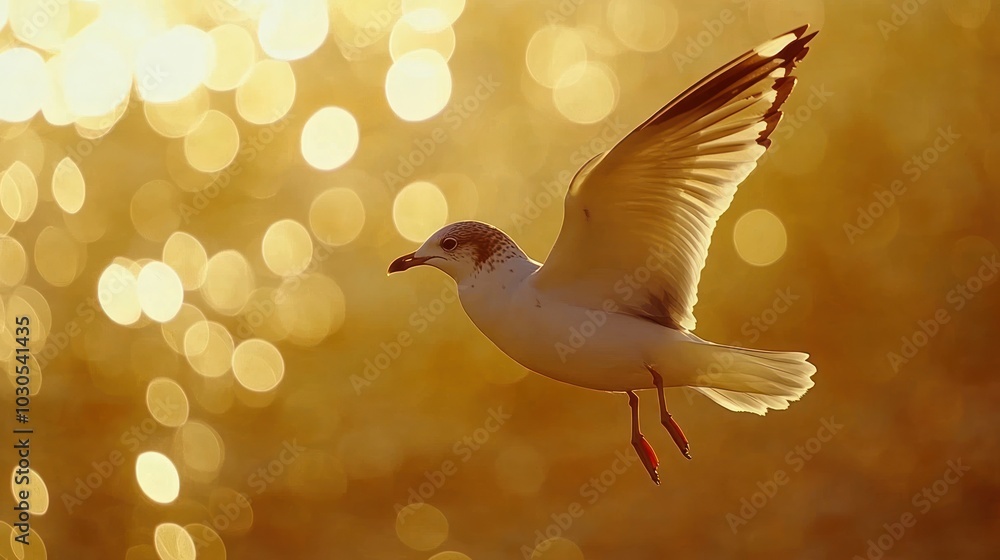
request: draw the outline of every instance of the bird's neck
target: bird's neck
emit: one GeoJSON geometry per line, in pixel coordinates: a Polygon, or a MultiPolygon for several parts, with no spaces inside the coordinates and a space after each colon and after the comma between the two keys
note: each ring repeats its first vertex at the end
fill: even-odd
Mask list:
{"type": "Polygon", "coordinates": [[[498,297],[515,289],[542,265],[531,259],[518,249],[516,253],[509,253],[500,257],[487,260],[472,273],[458,283],[460,293],[473,297],[480,295],[487,297],[498,297]]]}

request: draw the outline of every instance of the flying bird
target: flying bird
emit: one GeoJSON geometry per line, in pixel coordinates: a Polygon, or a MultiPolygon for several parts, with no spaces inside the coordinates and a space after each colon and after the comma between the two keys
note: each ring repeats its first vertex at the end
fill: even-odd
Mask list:
{"type": "Polygon", "coordinates": [[[684,457],[691,458],[689,441],[666,407],[664,387],[689,387],[729,410],[765,414],[768,409],[784,409],[807,393],[816,370],[805,353],[769,351],[716,344],[694,335],[697,288],[716,222],[732,201],[739,184],[748,176],[771,143],[770,137],[782,116],[781,108],[795,85],[792,70],[805,55],[813,34],[806,25],[769,41],[726,64],[676,97],[607,151],[594,157],[575,174],[566,193],[562,229],[544,264],[529,258],[506,233],[488,224],[467,220],[442,227],[413,252],[391,262],[389,274],[425,264],[439,269],[457,281],[461,304],[474,324],[504,353],[530,370],[562,382],[591,389],[626,394],[631,410],[631,443],[654,483],[659,484],[657,456],[640,430],[637,390],[656,389],[661,421],[684,457]]]}

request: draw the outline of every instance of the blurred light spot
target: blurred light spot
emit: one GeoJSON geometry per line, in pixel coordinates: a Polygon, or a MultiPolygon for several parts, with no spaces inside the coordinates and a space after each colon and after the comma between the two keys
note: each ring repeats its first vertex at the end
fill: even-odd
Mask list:
{"type": "Polygon", "coordinates": [[[251,339],[243,342],[236,348],[233,354],[232,368],[237,381],[251,391],[264,392],[272,390],[279,384],[283,377],[285,368],[284,361],[279,351],[272,343],[259,339],[251,339]]]}
{"type": "Polygon", "coordinates": [[[64,66],[62,56],[58,54],[49,58],[46,62],[49,84],[48,95],[41,101],[41,110],[44,117],[49,123],[58,126],[68,125],[74,121],[75,117],[70,111],[65,96],[65,86],[63,82],[64,66]]]}
{"type": "Polygon", "coordinates": [[[991,0],[945,0],[944,4],[944,8],[949,18],[954,24],[967,29],[975,29],[980,27],[986,20],[991,8],[991,0]]]}
{"type": "Polygon", "coordinates": [[[448,212],[447,202],[441,190],[434,184],[424,181],[416,181],[401,189],[393,202],[393,217],[396,228],[403,237],[413,242],[422,242],[446,223],[448,212]]]}
{"type": "Polygon", "coordinates": [[[335,281],[321,274],[307,274],[284,282],[277,291],[274,299],[277,313],[274,318],[279,322],[280,329],[288,333],[288,337],[292,342],[304,346],[311,346],[319,343],[328,335],[337,331],[343,325],[345,314],[345,300],[343,292],[335,281]]]}
{"type": "Polygon", "coordinates": [[[183,527],[191,536],[193,540],[197,543],[197,560],[227,560],[227,555],[225,545],[222,539],[216,531],[210,527],[199,523],[193,523],[183,527]]]}
{"type": "Polygon", "coordinates": [[[138,233],[145,238],[155,242],[164,241],[181,223],[179,191],[170,182],[158,179],[146,183],[136,190],[131,200],[130,213],[132,223],[138,233]]]}
{"type": "Polygon", "coordinates": [[[194,237],[184,232],[176,231],[169,237],[163,247],[162,260],[177,273],[185,290],[194,290],[199,288],[205,280],[208,259],[206,251],[200,242],[194,237]]]}
{"type": "Polygon", "coordinates": [[[201,474],[214,476],[222,465],[224,454],[221,438],[214,429],[202,422],[196,421],[189,421],[180,427],[174,438],[179,450],[178,458],[187,467],[201,474]]]}
{"type": "Polygon", "coordinates": [[[225,24],[210,30],[209,35],[215,45],[216,57],[214,68],[206,80],[205,85],[212,90],[223,91],[234,89],[244,83],[249,76],[252,68],[256,61],[256,46],[250,33],[242,27],[232,24],[225,24]]]}
{"type": "Polygon", "coordinates": [[[38,191],[35,176],[29,167],[19,160],[13,163],[0,177],[0,204],[9,218],[18,222],[25,222],[32,216],[36,208],[38,199],[38,191]]]}
{"type": "Polygon", "coordinates": [[[285,277],[294,276],[303,272],[311,262],[313,249],[312,240],[306,228],[296,221],[287,219],[276,222],[270,226],[264,236],[262,244],[262,254],[266,265],[274,273],[285,277]]]}
{"type": "MultiPolygon", "coordinates": [[[[173,320],[161,325],[161,333],[168,346],[177,354],[185,354],[184,346],[186,333],[194,325],[205,321],[205,316],[198,308],[185,302],[173,320]]],[[[202,343],[202,352],[204,347],[202,343]]]]}
{"type": "Polygon", "coordinates": [[[11,490],[16,503],[20,501],[19,492],[27,492],[29,497],[28,502],[28,512],[33,515],[42,515],[46,513],[49,505],[49,493],[46,484],[40,475],[33,469],[29,467],[25,480],[25,475],[19,475],[17,465],[12,469],[11,478],[11,490]]]}
{"type": "Polygon", "coordinates": [[[137,277],[137,287],[140,305],[143,312],[151,319],[157,322],[162,323],[172,320],[178,313],[183,303],[184,289],[180,278],[174,270],[168,265],[158,261],[152,261],[144,266],[137,277]]]}
{"type": "Polygon", "coordinates": [[[322,170],[333,170],[347,163],[356,152],[359,144],[359,135],[358,124],[351,113],[339,107],[324,107],[312,115],[304,125],[301,136],[301,151],[306,161],[315,168],[322,170]]]}
{"type": "Polygon", "coordinates": [[[584,556],[581,550],[574,542],[568,539],[560,537],[555,537],[543,541],[537,545],[530,556],[530,560],[584,560],[584,556]]]}
{"type": "Polygon", "coordinates": [[[782,257],[786,250],[787,240],[785,229],[780,219],[770,211],[762,209],[756,209],[748,212],[739,218],[734,228],[734,243],[739,256],[748,263],[757,266],[766,266],[772,264],[782,257]]]}
{"type": "Polygon", "coordinates": [[[41,110],[43,100],[47,97],[50,84],[45,62],[37,52],[28,48],[16,47],[0,52],[0,84],[17,84],[17,87],[0,87],[0,120],[11,122],[19,122],[28,120],[41,110]]]}
{"type": "Polygon", "coordinates": [[[87,28],[67,42],[66,47],[60,54],[63,63],[59,66],[62,75],[57,78],[61,85],[61,91],[69,112],[76,117],[99,117],[113,112],[129,95],[132,84],[132,73],[124,54],[119,48],[96,28],[87,28]]]}
{"type": "Polygon", "coordinates": [[[436,51],[447,60],[451,58],[455,48],[456,41],[454,29],[450,25],[433,32],[423,31],[414,25],[412,16],[404,16],[395,23],[390,34],[389,47],[390,54],[393,60],[397,60],[406,53],[422,49],[430,49],[436,51]]]}
{"type": "Polygon", "coordinates": [[[581,66],[572,67],[564,72],[553,90],[553,99],[556,107],[562,115],[571,121],[582,124],[590,124],[598,122],[608,116],[617,104],[618,90],[617,80],[611,69],[602,64],[592,63],[582,63],[581,66]]]}
{"type": "Polygon", "coordinates": [[[208,34],[197,28],[187,25],[178,25],[146,41],[136,57],[135,81],[138,91],[144,100],[156,103],[165,103],[177,101],[192,93],[196,87],[206,80],[215,63],[215,53],[214,44],[208,34]]]}
{"type": "Polygon", "coordinates": [[[290,65],[286,61],[270,60],[262,60],[254,65],[248,78],[236,91],[236,106],[241,117],[248,122],[259,125],[272,123],[285,116],[293,104],[296,93],[296,80],[290,65]]]}
{"type": "Polygon", "coordinates": [[[79,243],[65,230],[48,225],[39,235],[35,242],[34,253],[34,258],[36,269],[45,281],[54,286],[61,287],[67,286],[74,281],[82,270],[85,263],[85,252],[79,243]]]}
{"type": "Polygon", "coordinates": [[[143,493],[152,500],[158,503],[165,504],[173,502],[178,496],[180,488],[179,475],[174,465],[169,458],[160,453],[151,451],[141,453],[136,460],[136,479],[143,493]]]}
{"type": "Polygon", "coordinates": [[[209,260],[206,266],[205,279],[200,289],[202,295],[209,304],[217,311],[226,315],[235,315],[246,303],[254,287],[254,281],[250,267],[243,255],[234,250],[228,250],[217,253],[209,260]]]}
{"type": "Polygon", "coordinates": [[[339,246],[345,245],[356,239],[365,224],[365,210],[361,200],[357,193],[348,188],[336,187],[323,192],[315,198],[310,208],[309,219],[311,229],[319,241],[328,245],[339,246]]]}
{"type": "Polygon", "coordinates": [[[189,134],[202,123],[209,109],[209,95],[205,88],[197,87],[188,95],[176,101],[165,103],[156,103],[148,101],[143,104],[144,113],[147,121],[154,130],[161,135],[168,138],[181,138],[189,134]]]}
{"type": "Polygon", "coordinates": [[[183,389],[177,382],[165,377],[159,377],[154,379],[148,384],[146,394],[146,405],[152,417],[161,424],[168,427],[179,427],[187,421],[189,413],[189,402],[183,389]]]}
{"type": "Polygon", "coordinates": [[[466,0],[402,0],[403,17],[407,19],[418,29],[424,32],[433,33],[438,31],[455,23],[464,10],[466,0]]]}
{"type": "Polygon", "coordinates": [[[280,321],[274,319],[276,287],[262,287],[254,290],[242,312],[242,318],[236,333],[242,340],[255,336],[275,341],[287,338],[287,330],[282,327],[280,321]]]}
{"type": "Polygon", "coordinates": [[[49,51],[59,50],[68,35],[71,21],[71,6],[69,2],[51,2],[51,0],[15,0],[8,3],[9,9],[8,17],[11,29],[16,37],[23,42],[38,48],[49,51]]]}
{"type": "Polygon", "coordinates": [[[63,220],[71,235],[79,241],[85,243],[92,243],[102,238],[107,231],[110,219],[108,206],[92,199],[88,198],[79,212],[75,214],[63,214],[63,220]]]}
{"type": "Polygon", "coordinates": [[[525,56],[526,64],[530,74],[539,84],[551,88],[556,86],[561,80],[568,84],[582,76],[586,67],[581,64],[588,62],[586,46],[580,34],[574,30],[563,26],[546,26],[535,32],[529,41],[525,56]]]}
{"type": "Polygon", "coordinates": [[[261,47],[270,57],[281,60],[296,60],[307,56],[315,51],[325,40],[329,29],[329,24],[327,4],[324,0],[299,0],[295,2],[270,2],[260,15],[257,34],[261,47]]]}
{"type": "Polygon", "coordinates": [[[162,560],[153,545],[145,544],[131,546],[125,553],[125,560],[162,560]]]}
{"type": "Polygon", "coordinates": [[[443,551],[432,556],[427,560],[471,560],[470,557],[462,553],[455,551],[443,551]]]}
{"type": "Polygon", "coordinates": [[[19,284],[23,281],[27,271],[26,264],[27,261],[25,251],[21,245],[16,239],[9,237],[0,235],[0,287],[9,288],[19,284]]]}
{"type": "MultiPolygon", "coordinates": [[[[46,547],[43,540],[37,530],[33,527],[28,529],[26,536],[26,540],[29,544],[25,545],[20,542],[15,540],[15,536],[20,536],[21,532],[12,530],[10,536],[7,540],[9,544],[10,555],[4,557],[7,559],[14,560],[44,560],[48,559],[46,547]]],[[[6,523],[0,522],[0,535],[3,535],[3,528],[6,523]]],[[[1,547],[0,551],[4,551],[1,547]]]]}
{"type": "Polygon", "coordinates": [[[661,0],[613,0],[608,7],[608,21],[616,37],[624,45],[633,50],[644,52],[653,52],[663,49],[674,37],[678,29],[679,23],[678,13],[672,2],[661,0]]]}
{"type": "Polygon", "coordinates": [[[215,322],[201,321],[191,326],[184,335],[184,352],[189,363],[196,372],[206,377],[218,377],[224,375],[230,368],[234,346],[232,337],[223,325],[215,322]]]}
{"type": "Polygon", "coordinates": [[[192,538],[182,526],[172,523],[162,523],[155,528],[154,535],[155,549],[161,560],[195,560],[197,554],[195,544],[192,538]]]}
{"type": "Polygon", "coordinates": [[[86,194],[85,181],[79,168],[71,158],[65,157],[57,164],[53,173],[51,184],[54,200],[65,213],[75,214],[82,208],[86,194]]]}
{"type": "Polygon", "coordinates": [[[421,49],[404,54],[395,61],[386,74],[385,89],[388,102],[393,111],[401,118],[408,121],[420,121],[428,119],[442,111],[451,97],[452,85],[451,73],[446,60],[439,52],[429,49],[421,49]]]}
{"type": "Polygon", "coordinates": [[[141,316],[141,311],[136,278],[130,271],[120,264],[110,264],[102,273],[98,281],[98,299],[103,310],[112,321],[122,325],[130,325],[136,322],[141,316]]]}
{"type": "Polygon", "coordinates": [[[239,147],[239,135],[236,125],[226,114],[213,109],[208,111],[201,122],[184,140],[184,151],[187,161],[194,169],[207,173],[219,171],[229,165],[235,157],[239,147]]]}
{"type": "Polygon", "coordinates": [[[239,534],[248,530],[252,527],[254,517],[251,503],[244,494],[227,487],[218,487],[211,490],[209,497],[209,515],[214,519],[222,516],[230,521],[227,526],[226,532],[232,534],[239,534]]]}
{"type": "Polygon", "coordinates": [[[442,512],[435,507],[427,503],[416,503],[405,506],[398,512],[395,526],[397,535],[401,542],[412,549],[423,551],[434,549],[439,546],[447,539],[449,528],[448,521],[442,512]]]}

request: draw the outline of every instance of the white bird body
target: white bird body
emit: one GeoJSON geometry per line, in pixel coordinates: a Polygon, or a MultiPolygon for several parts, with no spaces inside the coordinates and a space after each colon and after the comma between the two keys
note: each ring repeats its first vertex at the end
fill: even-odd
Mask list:
{"type": "Polygon", "coordinates": [[[688,441],[665,407],[664,386],[689,386],[729,410],[765,414],[768,409],[785,409],[809,390],[815,370],[805,353],[768,351],[719,345],[694,336],[697,287],[717,220],[729,206],[740,183],[750,174],[770,144],[770,136],[781,118],[781,107],[796,83],[791,71],[807,51],[811,37],[803,26],[743,54],[682,93],[608,150],[587,162],[572,180],[567,191],[563,227],[544,265],[529,258],[508,235],[486,223],[467,221],[447,225],[429,238],[413,253],[400,257],[389,266],[390,274],[426,263],[445,272],[458,283],[461,302],[471,320],[498,348],[526,368],[556,380],[591,389],[627,393],[632,411],[632,442],[653,480],[658,482],[657,458],[639,430],[637,389],[658,389],[661,421],[688,459],[688,441]]]}
{"type": "Polygon", "coordinates": [[[655,388],[645,364],[656,364],[666,386],[683,386],[692,383],[695,371],[671,366],[688,360],[663,360],[664,356],[680,355],[685,344],[689,344],[693,335],[664,327],[651,321],[623,313],[583,307],[561,300],[558,293],[550,293],[536,288],[534,274],[540,264],[525,258],[513,257],[498,267],[459,284],[459,294],[462,305],[471,320],[500,350],[528,369],[559,381],[590,389],[619,392],[655,388]]]}

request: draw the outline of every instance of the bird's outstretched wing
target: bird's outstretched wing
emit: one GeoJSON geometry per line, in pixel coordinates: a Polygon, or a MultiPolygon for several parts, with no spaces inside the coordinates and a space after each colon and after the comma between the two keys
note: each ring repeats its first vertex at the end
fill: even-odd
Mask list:
{"type": "Polygon", "coordinates": [[[558,238],[545,263],[534,276],[538,289],[557,291],[562,299],[599,309],[611,300],[629,311],[673,328],[692,330],[695,325],[693,308],[697,300],[697,287],[716,222],[731,203],[739,183],[748,176],[770,143],[769,137],[782,116],[780,109],[796,82],[790,72],[808,50],[807,44],[816,33],[806,35],[807,25],[776,38],[735,59],[682,93],[609,150],[584,165],[572,182],[566,197],[564,222],[558,238]]]}

